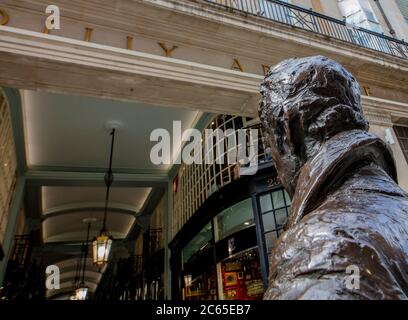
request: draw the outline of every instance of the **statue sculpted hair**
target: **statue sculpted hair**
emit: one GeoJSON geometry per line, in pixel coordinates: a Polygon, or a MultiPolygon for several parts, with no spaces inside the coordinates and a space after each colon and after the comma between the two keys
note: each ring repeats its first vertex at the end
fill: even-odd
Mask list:
{"type": "Polygon", "coordinates": [[[286,165],[290,166],[284,170],[292,170],[291,176],[320,148],[321,144],[340,132],[356,129],[368,130],[368,124],[363,116],[360,99],[361,92],[356,79],[343,67],[339,63],[322,56],[288,59],[271,68],[261,85],[261,91],[262,99],[259,111],[260,120],[269,133],[275,162],[277,157],[286,157],[286,165]]]}

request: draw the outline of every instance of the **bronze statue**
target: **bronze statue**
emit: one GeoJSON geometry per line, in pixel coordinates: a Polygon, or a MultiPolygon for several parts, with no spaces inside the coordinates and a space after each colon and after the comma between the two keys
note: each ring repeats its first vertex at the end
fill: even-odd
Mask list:
{"type": "Polygon", "coordinates": [[[259,110],[260,118],[269,135],[273,158],[280,180],[292,198],[292,209],[284,231],[273,250],[270,259],[269,287],[264,299],[408,299],[408,194],[397,185],[396,167],[391,150],[380,138],[368,132],[368,124],[363,116],[360,100],[360,90],[356,79],[338,63],[325,57],[317,56],[305,58],[285,60],[270,70],[261,86],[262,101],[259,110]]]}

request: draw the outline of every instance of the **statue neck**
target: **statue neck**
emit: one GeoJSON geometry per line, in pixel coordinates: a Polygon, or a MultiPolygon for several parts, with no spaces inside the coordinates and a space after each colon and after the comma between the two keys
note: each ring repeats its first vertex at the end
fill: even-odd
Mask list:
{"type": "Polygon", "coordinates": [[[360,165],[370,163],[374,163],[381,167],[396,181],[397,177],[395,165],[391,151],[387,145],[377,136],[362,130],[352,130],[337,134],[322,145],[317,153],[305,163],[302,167],[299,174],[293,199],[291,213],[286,227],[294,225],[310,212],[319,206],[326,197],[328,192],[349,178],[351,173],[360,165]]]}

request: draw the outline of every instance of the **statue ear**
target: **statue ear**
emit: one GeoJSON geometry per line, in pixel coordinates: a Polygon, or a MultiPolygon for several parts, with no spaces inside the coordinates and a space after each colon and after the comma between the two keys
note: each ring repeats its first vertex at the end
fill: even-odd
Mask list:
{"type": "Polygon", "coordinates": [[[283,156],[288,153],[287,152],[287,148],[285,145],[285,139],[286,133],[285,126],[282,120],[279,120],[275,121],[274,125],[269,132],[271,144],[275,144],[275,146],[273,146],[279,154],[279,155],[283,156]]]}
{"type": "Polygon", "coordinates": [[[290,149],[292,154],[301,162],[303,162],[306,155],[305,136],[305,131],[298,108],[293,108],[288,114],[288,119],[286,120],[286,124],[285,128],[286,132],[284,134],[287,138],[288,146],[290,149]]]}

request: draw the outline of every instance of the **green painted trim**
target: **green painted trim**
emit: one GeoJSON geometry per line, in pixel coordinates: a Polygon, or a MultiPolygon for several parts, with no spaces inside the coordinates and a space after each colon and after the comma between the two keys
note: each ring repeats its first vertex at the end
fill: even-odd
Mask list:
{"type": "Polygon", "coordinates": [[[23,118],[22,103],[21,96],[19,90],[12,88],[2,88],[10,109],[15,148],[17,163],[17,171],[19,176],[23,175],[27,168],[26,154],[25,145],[25,140],[23,118]]]}
{"type": "Polygon", "coordinates": [[[217,116],[217,114],[209,113],[204,113],[200,118],[197,123],[195,127],[195,129],[197,129],[202,132],[203,130],[207,128],[208,124],[217,116]]]}
{"type": "MultiPolygon", "coordinates": [[[[27,185],[32,186],[105,186],[104,179],[104,173],[88,172],[81,172],[49,171],[42,171],[28,170],[25,175],[27,181],[27,185]]],[[[115,187],[164,187],[168,181],[168,176],[166,173],[156,174],[133,174],[115,173],[113,185],[115,187]]]]}
{"type": "MultiPolygon", "coordinates": [[[[46,172],[50,171],[61,172],[66,172],[89,173],[101,173],[105,174],[107,169],[106,168],[90,167],[78,167],[56,166],[49,166],[45,165],[43,166],[31,165],[26,169],[29,171],[42,171],[46,172]]],[[[160,169],[142,169],[120,168],[113,168],[114,174],[144,174],[159,175],[163,175],[167,174],[168,170],[160,169]]]]}
{"type": "Polygon", "coordinates": [[[10,209],[8,222],[3,243],[3,248],[5,256],[3,260],[0,263],[0,283],[2,286],[7,268],[7,265],[13,244],[17,223],[17,219],[21,208],[23,203],[24,194],[25,188],[25,180],[23,176],[17,179],[16,187],[12,203],[10,209]]]}
{"type": "Polygon", "coordinates": [[[0,242],[0,261],[2,261],[4,257],[4,251],[2,246],[0,242]]]}
{"type": "Polygon", "coordinates": [[[164,289],[165,299],[171,300],[172,296],[172,280],[170,260],[171,256],[171,251],[169,247],[169,243],[171,242],[172,238],[172,228],[173,220],[172,222],[173,210],[173,201],[172,184],[173,183],[169,182],[165,192],[164,215],[164,250],[165,261],[164,262],[164,289]]]}
{"type": "Polygon", "coordinates": [[[136,240],[140,232],[148,227],[148,225],[150,222],[150,218],[152,213],[161,199],[163,195],[165,190],[162,188],[153,188],[146,199],[133,225],[130,230],[126,239],[128,241],[132,240],[136,240]]]}

